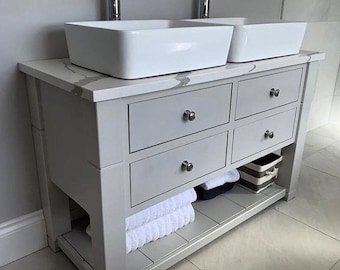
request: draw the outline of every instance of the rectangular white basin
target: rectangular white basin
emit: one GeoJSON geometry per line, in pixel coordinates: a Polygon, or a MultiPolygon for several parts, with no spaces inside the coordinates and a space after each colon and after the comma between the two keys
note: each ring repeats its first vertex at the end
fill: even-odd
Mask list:
{"type": "Polygon", "coordinates": [[[134,21],[109,21],[75,22],[65,24],[65,29],[69,54],[71,62],[77,65],[122,79],[134,79],[159,75],[200,69],[225,65],[227,58],[233,30],[232,26],[209,24],[197,22],[162,20],[136,20],[134,21]]]}
{"type": "Polygon", "coordinates": [[[217,23],[234,26],[234,30],[228,58],[228,62],[245,62],[269,58],[295,54],[299,53],[302,43],[306,27],[306,23],[302,22],[276,21],[268,21],[245,18],[216,18],[189,20],[216,24],[217,23]]]}

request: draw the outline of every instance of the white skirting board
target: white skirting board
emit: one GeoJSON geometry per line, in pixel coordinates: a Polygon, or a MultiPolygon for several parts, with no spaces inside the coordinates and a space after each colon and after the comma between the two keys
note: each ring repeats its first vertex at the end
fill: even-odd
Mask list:
{"type": "Polygon", "coordinates": [[[19,259],[30,254],[39,250],[47,246],[47,239],[45,222],[42,210],[41,210],[19,217],[4,223],[0,224],[0,267],[19,259]]]}

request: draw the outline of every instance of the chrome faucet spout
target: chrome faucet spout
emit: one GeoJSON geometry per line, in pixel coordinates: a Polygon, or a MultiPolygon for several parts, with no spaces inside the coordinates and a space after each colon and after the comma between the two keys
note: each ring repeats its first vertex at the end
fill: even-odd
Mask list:
{"type": "Polygon", "coordinates": [[[120,10],[120,0],[112,0],[110,1],[110,5],[109,9],[110,11],[109,18],[111,20],[119,20],[121,19],[120,10]]]}
{"type": "Polygon", "coordinates": [[[210,4],[210,0],[201,0],[200,7],[200,18],[209,18],[210,4]]]}

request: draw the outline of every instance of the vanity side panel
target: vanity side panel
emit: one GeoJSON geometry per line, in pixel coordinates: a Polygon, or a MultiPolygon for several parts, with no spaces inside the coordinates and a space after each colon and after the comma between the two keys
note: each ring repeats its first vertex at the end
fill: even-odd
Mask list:
{"type": "MultiPolygon", "coordinates": [[[[49,112],[51,116],[53,113],[60,122],[60,128],[68,128],[68,135],[60,131],[60,134],[66,138],[71,137],[75,140],[71,143],[74,147],[78,147],[77,152],[81,153],[80,157],[86,160],[99,169],[111,165],[121,162],[123,158],[122,131],[123,130],[121,101],[117,100],[95,103],[88,101],[70,93],[63,91],[56,87],[41,81],[41,90],[45,98],[42,102],[44,108],[43,113],[49,112]]],[[[45,119],[45,123],[50,122],[45,119]]],[[[65,143],[69,142],[68,138],[65,143]]]]}
{"type": "MultiPolygon", "coordinates": [[[[61,149],[67,148],[69,152],[73,151],[72,155],[77,156],[78,155],[80,159],[85,160],[94,165],[99,165],[99,153],[97,140],[98,140],[96,124],[96,115],[95,104],[80,98],[70,93],[63,91],[56,87],[41,81],[41,100],[45,127],[48,146],[50,149],[52,145],[56,149],[54,150],[63,151],[61,149]]],[[[47,154],[51,155],[50,150],[47,154]]],[[[59,157],[62,158],[69,158],[67,157],[59,157]]]]}
{"type": "Polygon", "coordinates": [[[276,182],[279,185],[286,188],[287,191],[286,200],[294,199],[295,195],[298,181],[302,164],[302,159],[307,130],[310,111],[311,107],[311,103],[313,99],[315,90],[315,86],[320,63],[321,62],[313,62],[308,64],[307,68],[305,81],[301,103],[300,108],[300,115],[297,130],[296,138],[294,143],[282,149],[282,153],[285,162],[283,162],[280,168],[279,176],[276,182]]]}
{"type": "MultiPolygon", "coordinates": [[[[48,167],[50,180],[58,186],[68,195],[84,208],[88,207],[85,197],[90,194],[90,187],[87,187],[89,181],[100,181],[99,171],[91,164],[98,162],[98,151],[95,146],[91,147],[90,138],[94,136],[93,130],[96,130],[95,110],[95,106],[91,103],[71,94],[69,94],[51,85],[41,82],[41,98],[45,129],[46,148],[48,155],[48,167]]],[[[91,140],[96,143],[95,137],[91,140]]]]}
{"type": "MultiPolygon", "coordinates": [[[[120,125],[115,125],[115,121],[120,121],[121,105],[120,100],[102,102],[98,104],[91,102],[42,82],[41,89],[42,110],[45,123],[46,147],[48,155],[48,167],[50,180],[87,211],[90,216],[91,224],[93,230],[92,237],[92,243],[95,269],[101,270],[108,269],[125,269],[126,258],[125,241],[125,199],[126,193],[123,163],[118,161],[122,159],[122,151],[114,148],[115,142],[123,137],[120,130],[120,125]],[[108,157],[111,151],[116,159],[116,163],[100,168],[96,167],[94,163],[104,156],[108,157]],[[108,148],[104,154],[104,147],[108,148]]],[[[107,157],[106,161],[111,159],[107,157]]]]}
{"type": "MultiPolygon", "coordinates": [[[[107,114],[107,108],[102,107],[97,110],[96,104],[69,93],[67,93],[51,85],[41,82],[41,98],[45,127],[46,145],[48,156],[48,165],[50,180],[62,189],[66,193],[86,210],[88,210],[93,186],[100,184],[100,150],[99,145],[103,147],[102,142],[104,139],[109,140],[107,133],[111,128],[103,128],[104,123],[97,121],[97,113],[102,114],[104,110],[107,114]],[[97,128],[101,128],[100,133],[97,128]]],[[[116,160],[121,159],[121,151],[115,152],[110,145],[114,138],[106,144],[116,155],[116,160]]]]}

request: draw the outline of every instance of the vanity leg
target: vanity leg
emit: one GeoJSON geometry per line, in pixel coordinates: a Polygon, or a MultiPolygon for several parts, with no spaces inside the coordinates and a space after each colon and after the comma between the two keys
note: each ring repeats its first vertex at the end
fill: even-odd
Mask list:
{"type": "Polygon", "coordinates": [[[91,205],[90,216],[92,236],[92,246],[94,262],[94,270],[126,270],[126,253],[125,220],[125,208],[123,167],[120,163],[119,165],[114,165],[101,169],[100,174],[100,181],[93,192],[94,196],[88,200],[92,200],[91,205]]]}
{"type": "Polygon", "coordinates": [[[313,62],[308,64],[306,74],[308,74],[306,78],[304,97],[303,95],[300,108],[300,120],[298,124],[297,129],[296,139],[295,143],[286,147],[282,149],[283,160],[282,164],[280,168],[279,177],[277,183],[287,189],[285,200],[290,200],[295,197],[296,190],[302,164],[302,159],[306,136],[308,126],[308,122],[311,106],[311,102],[313,98],[315,90],[315,86],[319,67],[319,62],[313,62]]]}
{"type": "Polygon", "coordinates": [[[301,145],[297,144],[293,144],[282,149],[283,162],[280,167],[279,176],[277,183],[279,185],[286,188],[286,195],[284,199],[288,201],[295,197],[296,189],[301,167],[303,148],[303,144],[301,150],[301,145]]]}
{"type": "Polygon", "coordinates": [[[26,76],[26,80],[30,110],[31,121],[36,160],[41,198],[42,205],[46,226],[49,245],[54,252],[58,251],[57,242],[57,237],[71,230],[71,222],[70,218],[68,197],[57,187],[49,180],[47,165],[47,156],[45,144],[44,122],[42,115],[41,99],[40,92],[39,81],[30,76],[26,76]]]}
{"type": "Polygon", "coordinates": [[[44,144],[44,131],[32,127],[34,142],[38,174],[42,205],[46,226],[49,246],[54,252],[58,251],[57,242],[56,244],[57,237],[70,231],[71,231],[71,222],[69,208],[69,200],[67,195],[63,192],[49,180],[48,175],[46,155],[44,144]]]}

